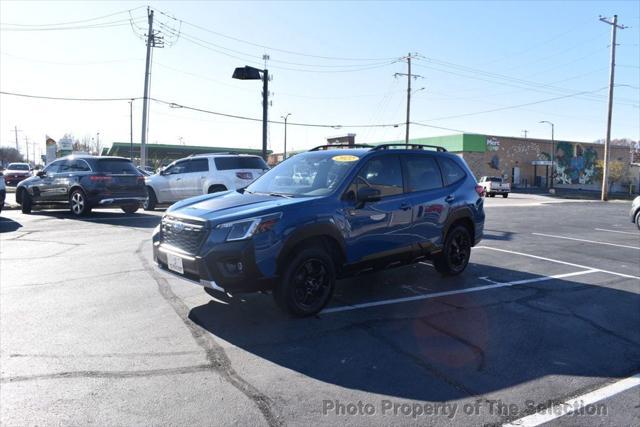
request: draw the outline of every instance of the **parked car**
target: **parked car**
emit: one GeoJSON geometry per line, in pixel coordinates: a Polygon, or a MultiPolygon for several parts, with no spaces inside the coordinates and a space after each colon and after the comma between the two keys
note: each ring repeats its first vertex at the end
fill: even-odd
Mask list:
{"type": "Polygon", "coordinates": [[[503,198],[507,198],[510,191],[510,183],[505,182],[501,177],[489,176],[482,176],[479,181],[478,184],[483,187],[484,194],[489,197],[494,197],[498,194],[502,195],[503,198]]]}
{"type": "Polygon", "coordinates": [[[640,229],[640,196],[638,196],[633,200],[631,208],[630,213],[631,222],[636,224],[636,225],[639,231],[640,229]]]}
{"type": "Polygon", "coordinates": [[[369,269],[379,269],[416,262],[426,258],[432,259],[436,270],[445,275],[458,275],[466,269],[472,248],[482,237],[485,217],[480,187],[464,160],[440,147],[435,152],[423,148],[399,149],[392,143],[370,148],[336,149],[332,146],[323,146],[287,159],[263,175],[243,190],[222,192],[187,199],[170,206],[153,234],[153,257],[159,267],[205,287],[209,291],[241,292],[271,290],[278,305],[293,315],[306,316],[319,312],[330,300],[336,279],[369,269]],[[312,171],[309,182],[294,179],[297,172],[302,169],[312,171]]]}
{"type": "Polygon", "coordinates": [[[28,178],[28,177],[32,176],[32,170],[31,166],[27,163],[10,163],[5,171],[3,171],[4,176],[6,184],[12,186],[16,185],[23,180],[28,178]]]}
{"type": "Polygon", "coordinates": [[[2,172],[0,172],[0,212],[1,212],[4,206],[6,195],[6,189],[4,177],[2,172]]]}
{"type": "Polygon", "coordinates": [[[23,213],[30,213],[33,207],[39,205],[57,205],[68,206],[73,215],[80,216],[88,214],[93,208],[102,207],[120,207],[125,213],[134,213],[146,199],[146,192],[144,182],[144,177],[137,169],[129,159],[117,157],[100,157],[85,155],[72,155],[55,160],[36,175],[19,183],[16,190],[16,201],[21,205],[23,213]]]}
{"type": "Polygon", "coordinates": [[[153,210],[157,204],[173,203],[191,197],[245,187],[266,171],[268,167],[262,158],[258,156],[231,154],[204,154],[177,160],[166,167],[159,173],[146,178],[146,183],[148,194],[148,199],[144,206],[144,210],[153,210]]]}

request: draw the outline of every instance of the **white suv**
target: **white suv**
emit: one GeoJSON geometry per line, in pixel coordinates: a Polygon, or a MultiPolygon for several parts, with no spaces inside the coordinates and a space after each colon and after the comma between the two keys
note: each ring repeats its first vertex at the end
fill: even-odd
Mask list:
{"type": "Polygon", "coordinates": [[[148,193],[148,198],[144,205],[144,210],[153,210],[157,204],[173,203],[186,198],[222,191],[233,190],[244,187],[268,170],[268,166],[260,156],[229,154],[203,154],[177,160],[172,163],[155,175],[144,177],[148,193]]]}

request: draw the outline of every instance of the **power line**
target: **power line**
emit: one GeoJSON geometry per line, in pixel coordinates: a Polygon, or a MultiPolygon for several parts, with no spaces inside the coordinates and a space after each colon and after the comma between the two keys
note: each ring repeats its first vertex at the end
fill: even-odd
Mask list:
{"type": "MultiPolygon", "coordinates": [[[[240,61],[247,62],[262,68],[261,57],[245,53],[215,45],[207,41],[189,35],[183,31],[181,34],[182,39],[206,49],[222,55],[236,59],[240,61]],[[228,50],[228,52],[220,49],[228,50]]],[[[328,67],[360,67],[354,68],[324,70],[288,67],[277,65],[271,65],[270,68],[284,70],[301,72],[324,73],[336,73],[357,72],[386,67],[395,63],[397,60],[395,57],[393,61],[382,62],[371,64],[332,66],[328,67]]],[[[271,62],[277,62],[287,64],[293,64],[305,67],[317,67],[319,64],[308,64],[294,63],[286,61],[281,61],[271,60],[271,62]]],[[[167,30],[161,25],[165,31],[167,30]]]]}
{"type": "Polygon", "coordinates": [[[426,119],[422,121],[427,121],[448,120],[448,119],[464,117],[495,112],[501,111],[534,105],[542,103],[551,102],[557,100],[569,98],[585,94],[598,92],[608,88],[607,87],[603,87],[596,90],[579,92],[575,94],[564,95],[552,98],[544,99],[532,102],[508,106],[492,109],[468,113],[456,115],[440,117],[431,119],[426,119]]]}
{"type": "MultiPolygon", "coordinates": [[[[172,108],[177,108],[190,110],[224,117],[239,119],[258,122],[262,122],[262,118],[257,118],[232,114],[219,112],[206,109],[176,103],[155,98],[150,98],[150,100],[166,105],[172,108]]],[[[387,127],[398,127],[403,125],[403,123],[373,124],[361,124],[355,125],[351,124],[347,125],[335,124],[321,124],[313,123],[291,122],[286,123],[292,126],[341,129],[342,128],[364,128],[387,127]]],[[[268,120],[268,123],[275,124],[284,124],[284,121],[272,120],[268,120]]]]}
{"type": "Polygon", "coordinates": [[[321,59],[341,61],[378,61],[395,60],[395,57],[379,58],[365,58],[343,57],[316,55],[289,50],[277,48],[257,43],[231,36],[218,32],[209,29],[175,17],[168,14],[159,9],[155,9],[161,14],[169,18],[205,32],[213,34],[217,36],[263,49],[294,55],[321,59]]]}
{"type": "Polygon", "coordinates": [[[97,17],[89,18],[81,20],[62,22],[55,23],[41,24],[18,24],[12,23],[0,22],[0,25],[5,25],[25,27],[37,27],[60,26],[83,23],[99,20],[110,17],[125,13],[129,13],[133,11],[144,7],[145,6],[140,6],[135,8],[124,10],[116,12],[110,14],[97,17]]]}
{"type": "Polygon", "coordinates": [[[57,31],[76,30],[93,29],[110,28],[117,27],[126,26],[130,25],[130,19],[125,19],[116,21],[86,25],[75,26],[61,27],[39,28],[12,28],[0,27],[0,31],[28,32],[47,31],[57,31]]]}
{"type": "MultiPolygon", "coordinates": [[[[513,87],[530,91],[548,94],[568,93],[574,95],[578,93],[572,90],[551,85],[532,82],[491,73],[487,73],[480,70],[476,70],[470,69],[466,72],[472,74],[465,74],[453,71],[429,66],[422,64],[415,64],[416,66],[434,70],[449,74],[471,79],[485,81],[494,84],[498,84],[502,86],[506,86],[513,87]],[[487,79],[479,76],[480,73],[493,74],[497,77],[489,76],[487,79]],[[516,81],[521,80],[517,84],[511,83],[508,80],[516,81]],[[500,78],[506,79],[506,81],[499,81],[500,78]]],[[[586,95],[581,97],[583,99],[593,101],[601,102],[605,99],[601,96],[586,95]]],[[[625,101],[617,103],[624,105],[636,105],[625,101]]]]}
{"type": "Polygon", "coordinates": [[[87,98],[65,97],[55,97],[51,96],[35,95],[19,93],[3,91],[0,91],[0,94],[7,95],[22,97],[40,99],[58,100],[67,101],[85,101],[90,102],[113,101],[128,101],[132,99],[141,99],[141,97],[111,98],[87,98]]]}

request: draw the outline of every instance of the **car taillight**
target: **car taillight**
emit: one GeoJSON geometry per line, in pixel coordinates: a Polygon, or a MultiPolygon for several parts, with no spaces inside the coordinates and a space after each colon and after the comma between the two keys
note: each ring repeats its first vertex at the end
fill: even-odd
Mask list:
{"type": "Polygon", "coordinates": [[[483,194],[484,190],[484,188],[480,185],[476,185],[475,189],[477,193],[477,194],[481,196],[483,194]]]}
{"type": "Polygon", "coordinates": [[[92,175],[91,174],[90,179],[92,182],[108,182],[112,180],[112,178],[111,176],[99,175],[92,175]]]}
{"type": "Polygon", "coordinates": [[[236,172],[236,176],[241,179],[252,179],[252,177],[253,177],[251,172],[236,172]]]}
{"type": "Polygon", "coordinates": [[[143,185],[145,182],[145,177],[143,176],[138,176],[137,179],[138,184],[142,183],[143,185]]]}

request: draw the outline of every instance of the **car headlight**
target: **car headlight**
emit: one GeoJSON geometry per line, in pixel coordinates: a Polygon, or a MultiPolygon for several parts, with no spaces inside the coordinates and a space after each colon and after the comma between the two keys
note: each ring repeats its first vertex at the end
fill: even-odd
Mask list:
{"type": "Polygon", "coordinates": [[[281,212],[258,217],[254,217],[226,223],[220,224],[215,227],[218,229],[227,229],[229,230],[226,237],[226,241],[236,241],[250,238],[257,234],[271,230],[275,226],[282,216],[281,212]]]}

